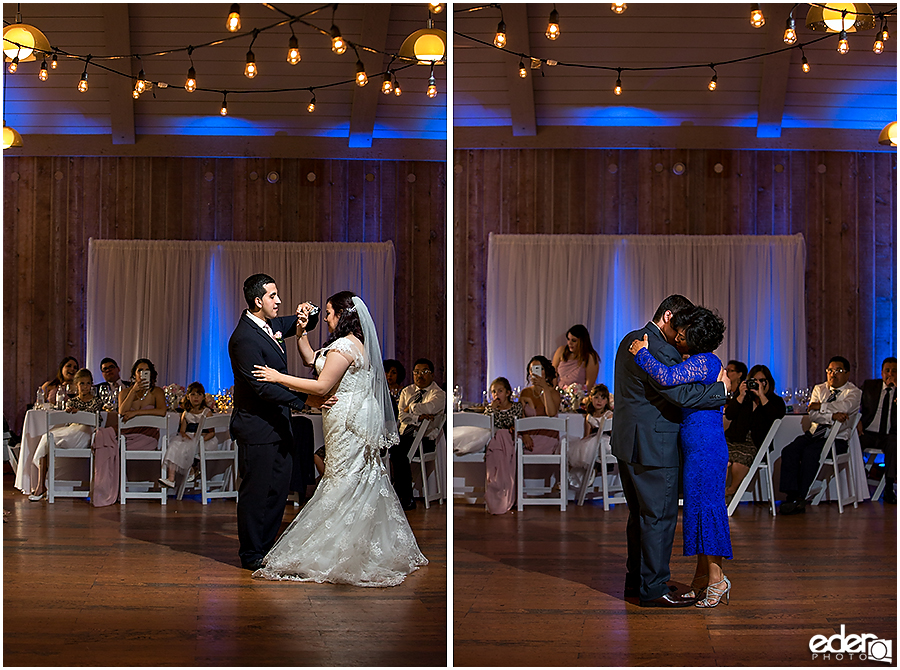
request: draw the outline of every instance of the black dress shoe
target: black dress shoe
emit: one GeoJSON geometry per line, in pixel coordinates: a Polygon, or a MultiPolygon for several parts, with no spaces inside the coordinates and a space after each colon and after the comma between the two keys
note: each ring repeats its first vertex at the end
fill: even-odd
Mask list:
{"type": "Polygon", "coordinates": [[[402,509],[405,511],[410,511],[416,509],[416,504],[414,499],[405,502],[401,502],[402,509]]]}
{"type": "Polygon", "coordinates": [[[788,501],[780,504],[779,515],[788,515],[801,514],[805,513],[805,501],[788,501]]]}
{"type": "Polygon", "coordinates": [[[263,567],[263,559],[259,558],[248,562],[242,562],[242,568],[248,570],[255,571],[263,567]]]}
{"type": "MultiPolygon", "coordinates": [[[[624,598],[639,598],[640,596],[639,587],[635,587],[625,586],[624,591],[624,598]]],[[[678,590],[678,587],[670,583],[668,586],[670,592],[674,592],[678,590]]]]}
{"type": "Polygon", "coordinates": [[[889,493],[885,492],[883,495],[883,502],[886,504],[897,504],[897,496],[893,493],[889,493]]]}
{"type": "Polygon", "coordinates": [[[642,607],[680,608],[692,606],[698,600],[697,596],[689,598],[683,597],[670,592],[652,600],[641,600],[639,604],[642,607]]]}

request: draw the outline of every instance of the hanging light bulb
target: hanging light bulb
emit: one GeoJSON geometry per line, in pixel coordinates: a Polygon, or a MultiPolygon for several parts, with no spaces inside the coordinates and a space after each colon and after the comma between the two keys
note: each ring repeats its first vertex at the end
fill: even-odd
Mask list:
{"type": "Polygon", "coordinates": [[[617,81],[614,90],[615,95],[620,96],[622,93],[622,87],[620,75],[621,71],[622,70],[618,70],[617,81]]]}
{"type": "Polygon", "coordinates": [[[881,33],[877,33],[875,41],[873,45],[873,51],[875,54],[879,54],[883,53],[884,49],[884,43],[881,37],[881,33]]]}
{"type": "Polygon", "coordinates": [[[223,94],[223,99],[222,103],[219,114],[224,117],[228,115],[227,102],[227,94],[225,94],[224,96],[223,94]]]}
{"type": "Polygon", "coordinates": [[[231,32],[237,32],[241,27],[241,21],[239,5],[237,2],[231,5],[226,22],[226,28],[231,32]]]}
{"type": "Polygon", "coordinates": [[[717,74],[713,66],[713,74],[709,83],[708,84],[708,91],[715,91],[717,87],[717,74]]]}
{"type": "Polygon", "coordinates": [[[332,51],[338,55],[342,54],[346,51],[347,47],[346,43],[343,39],[337,26],[333,24],[331,28],[332,42],[332,51]]]}
{"type": "Polygon", "coordinates": [[[849,52],[849,44],[846,31],[843,30],[840,32],[837,50],[840,54],[845,54],[849,52]]]}
{"type": "Polygon", "coordinates": [[[39,74],[39,79],[42,81],[47,81],[49,75],[46,58],[41,62],[41,68],[39,74]]]}
{"type": "Polygon", "coordinates": [[[493,43],[496,47],[503,48],[507,45],[506,28],[505,24],[502,19],[498,24],[497,31],[495,35],[493,43]]]}
{"type": "Polygon", "coordinates": [[[881,41],[885,42],[889,40],[889,34],[887,20],[886,18],[883,18],[879,36],[881,41]]]}
{"type": "Polygon", "coordinates": [[[391,72],[386,72],[384,78],[381,90],[383,94],[388,95],[393,92],[392,76],[391,72]]]}
{"type": "Polygon", "coordinates": [[[188,92],[195,92],[197,83],[196,80],[196,76],[195,69],[192,65],[188,71],[186,80],[184,88],[188,92]]]}
{"type": "Polygon", "coordinates": [[[88,82],[87,80],[88,76],[86,71],[84,71],[79,82],[77,86],[77,90],[83,93],[88,90],[88,82]]]}
{"type": "Polygon", "coordinates": [[[790,15],[787,20],[783,38],[784,43],[788,44],[792,44],[796,43],[798,38],[797,36],[794,18],[790,15]]]}
{"type": "Polygon", "coordinates": [[[554,8],[550,14],[548,25],[545,34],[546,37],[551,40],[556,40],[560,36],[559,17],[557,10],[554,8]]]}
{"type": "Polygon", "coordinates": [[[627,4],[623,2],[615,2],[611,4],[611,10],[618,14],[622,14],[627,8],[627,4]]]}
{"type": "Polygon", "coordinates": [[[432,73],[429,79],[429,84],[427,90],[427,95],[430,99],[436,97],[437,93],[437,89],[435,79],[432,73]]]}
{"type": "Polygon", "coordinates": [[[520,77],[522,78],[526,78],[527,76],[527,70],[525,67],[524,63],[520,60],[518,71],[520,77]]]}
{"type": "Polygon", "coordinates": [[[58,65],[58,58],[56,53],[54,53],[51,58],[50,68],[53,69],[57,69],[58,65]]]}
{"type": "Polygon", "coordinates": [[[812,70],[811,69],[810,65],[805,55],[803,55],[801,61],[801,68],[804,73],[808,73],[812,70]]]}
{"type": "Polygon", "coordinates": [[[7,71],[11,74],[15,73],[18,68],[19,59],[18,55],[13,57],[13,58],[10,62],[7,67],[7,71]]]}
{"type": "Polygon", "coordinates": [[[398,97],[402,95],[402,90],[398,81],[394,75],[394,94],[397,98],[398,97]]]}
{"type": "Polygon", "coordinates": [[[314,93],[313,93],[310,101],[307,107],[307,111],[310,113],[314,113],[316,106],[316,99],[314,93]]]}
{"type": "Polygon", "coordinates": [[[443,4],[441,3],[429,3],[431,11],[436,14],[441,13],[443,10],[443,4]]]}
{"type": "Polygon", "coordinates": [[[755,28],[761,28],[765,23],[765,18],[759,4],[751,4],[750,24],[755,28]]]}
{"type": "Polygon", "coordinates": [[[359,87],[365,86],[368,82],[367,76],[362,62],[358,59],[356,66],[356,77],[355,75],[356,82],[359,87]]]}
{"type": "Polygon", "coordinates": [[[292,35],[289,41],[289,47],[287,57],[287,62],[292,65],[295,65],[300,62],[301,58],[299,50],[298,40],[295,35],[292,35]]]}
{"type": "Polygon", "coordinates": [[[257,67],[255,61],[255,56],[251,49],[250,51],[247,52],[246,64],[244,72],[244,75],[249,78],[254,78],[258,73],[257,67]]]}
{"type": "Polygon", "coordinates": [[[144,79],[145,75],[143,69],[141,69],[138,76],[137,80],[135,82],[134,91],[137,95],[133,96],[136,98],[146,90],[146,87],[144,79]]]}

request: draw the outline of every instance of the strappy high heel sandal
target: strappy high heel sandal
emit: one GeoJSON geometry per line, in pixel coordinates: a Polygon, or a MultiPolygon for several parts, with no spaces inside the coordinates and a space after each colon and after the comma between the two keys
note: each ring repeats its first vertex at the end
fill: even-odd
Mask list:
{"type": "Polygon", "coordinates": [[[711,584],[707,587],[705,597],[694,604],[696,607],[705,608],[710,608],[715,607],[724,599],[725,604],[728,604],[730,599],[731,582],[727,577],[723,575],[723,579],[715,584],[711,584]]]}
{"type": "Polygon", "coordinates": [[[703,598],[708,587],[708,585],[701,585],[702,582],[708,582],[708,575],[702,575],[693,579],[691,583],[691,590],[684,595],[684,597],[689,599],[694,598],[703,598]]]}

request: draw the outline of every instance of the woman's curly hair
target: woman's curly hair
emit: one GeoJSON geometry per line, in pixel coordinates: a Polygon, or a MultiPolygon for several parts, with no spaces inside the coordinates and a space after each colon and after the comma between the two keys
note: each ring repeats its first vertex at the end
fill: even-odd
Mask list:
{"type": "Polygon", "coordinates": [[[726,327],[723,319],[714,312],[704,307],[696,307],[678,312],[673,319],[673,326],[676,331],[684,329],[685,342],[688,352],[692,355],[700,353],[709,353],[715,351],[722,343],[726,327]]]}

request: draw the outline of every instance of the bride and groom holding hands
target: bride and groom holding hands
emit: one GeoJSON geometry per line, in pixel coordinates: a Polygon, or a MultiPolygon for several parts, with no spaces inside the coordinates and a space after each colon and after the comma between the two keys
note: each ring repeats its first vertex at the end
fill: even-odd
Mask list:
{"type": "Polygon", "coordinates": [[[677,294],[665,298],[646,327],[625,335],[618,348],[615,363],[616,416],[610,444],[618,463],[628,510],[625,598],[636,598],[642,607],[716,607],[721,601],[728,602],[731,583],[722,571],[722,559],[732,557],[724,489],[728,455],[720,409],[727,399],[727,385],[722,362],[712,353],[722,342],[726,324],[717,315],[677,294]],[[669,583],[669,567],[678,515],[680,469],[683,473],[683,531],[685,556],[698,556],[691,588],[685,593],[669,583]]]}
{"type": "Polygon", "coordinates": [[[363,300],[346,290],[329,297],[322,315],[331,335],[324,347],[314,352],[306,335],[316,326],[318,314],[310,303],[302,303],[294,316],[278,317],[281,301],[273,277],[259,273],[246,279],[243,289],[247,306],[230,339],[228,348],[234,374],[234,406],[230,432],[237,443],[241,479],[237,508],[240,564],[265,579],[343,583],[361,586],[394,586],[427,561],[420,550],[379,456],[380,450],[399,441],[396,421],[381,361],[382,357],[375,326],[363,300]],[[277,541],[291,477],[293,440],[290,421],[290,409],[300,409],[306,404],[322,407],[326,454],[325,470],[314,494],[277,541]],[[286,339],[295,335],[302,360],[316,371],[314,380],[292,376],[287,372],[286,339]]]}

